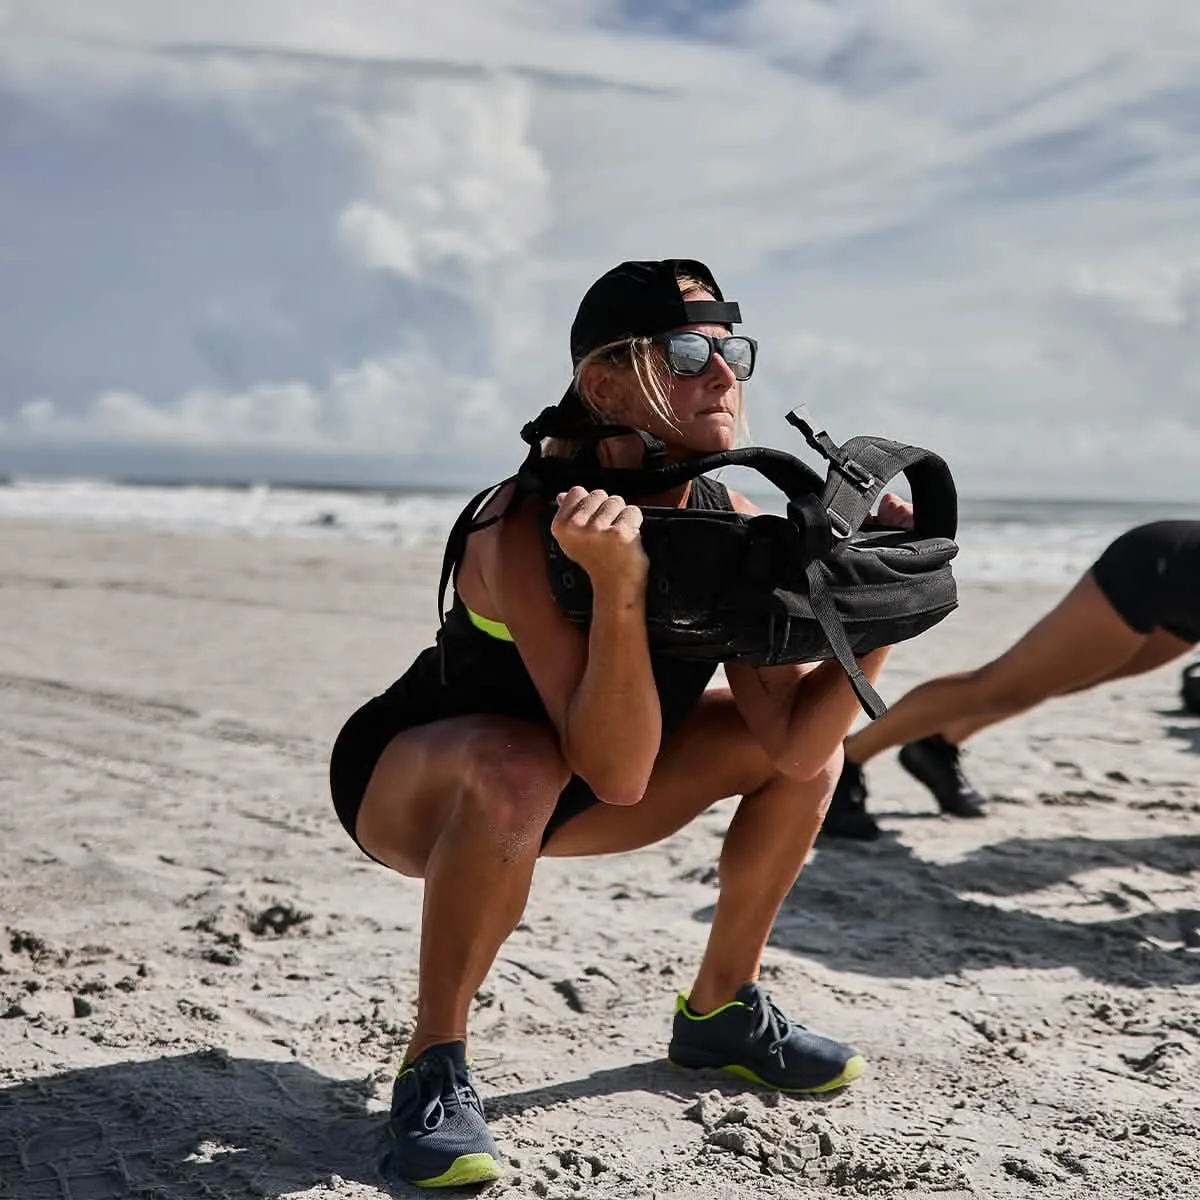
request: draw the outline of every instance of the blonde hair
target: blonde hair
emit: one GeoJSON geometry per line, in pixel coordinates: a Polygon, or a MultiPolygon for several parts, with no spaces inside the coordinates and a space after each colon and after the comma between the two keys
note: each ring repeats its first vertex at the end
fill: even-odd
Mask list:
{"type": "MultiPolygon", "coordinates": [[[[575,389],[590,417],[601,424],[612,420],[591,394],[585,379],[590,367],[602,362],[630,368],[648,408],[671,428],[678,429],[671,403],[672,374],[661,354],[656,354],[650,337],[642,336],[608,343],[591,351],[576,365],[573,376],[575,389]]],[[[548,437],[543,442],[543,454],[555,457],[574,457],[582,447],[578,441],[548,437]]],[[[691,276],[680,276],[677,280],[681,292],[685,297],[695,291],[713,299],[709,286],[691,276]]],[[[746,438],[748,431],[744,414],[742,384],[739,380],[735,385],[737,398],[736,416],[739,435],[746,438]]]]}

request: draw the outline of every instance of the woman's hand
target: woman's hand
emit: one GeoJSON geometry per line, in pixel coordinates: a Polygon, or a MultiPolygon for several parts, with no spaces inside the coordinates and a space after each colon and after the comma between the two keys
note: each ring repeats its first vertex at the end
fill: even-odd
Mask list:
{"type": "Polygon", "coordinates": [[[551,526],[552,532],[565,554],[585,570],[594,584],[599,582],[644,585],[648,574],[649,561],[641,542],[640,532],[643,516],[641,509],[601,490],[588,491],[576,485],[557,497],[558,509],[551,526]]]}
{"type": "Polygon", "coordinates": [[[911,530],[914,528],[914,511],[913,506],[894,493],[884,492],[880,497],[877,513],[869,523],[869,527],[876,527],[911,530]]]}

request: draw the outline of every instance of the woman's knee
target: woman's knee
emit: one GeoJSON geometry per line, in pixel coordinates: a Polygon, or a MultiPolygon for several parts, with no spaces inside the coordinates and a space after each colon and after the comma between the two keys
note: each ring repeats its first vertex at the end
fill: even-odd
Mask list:
{"type": "Polygon", "coordinates": [[[473,828],[511,847],[534,835],[539,837],[570,774],[552,730],[524,722],[500,718],[482,721],[455,721],[403,733],[384,751],[369,784],[357,817],[356,838],[366,851],[403,874],[420,877],[432,850],[449,826],[473,828]]]}
{"type": "Polygon", "coordinates": [[[844,748],[839,744],[834,752],[820,767],[816,772],[803,778],[785,777],[786,784],[793,792],[797,809],[818,809],[823,816],[828,809],[841,774],[844,762],[844,748]]]}
{"type": "Polygon", "coordinates": [[[499,727],[473,736],[466,752],[459,787],[455,799],[454,820],[491,833],[505,843],[524,842],[532,838],[539,839],[571,774],[552,730],[533,727],[506,729],[499,727]]]}

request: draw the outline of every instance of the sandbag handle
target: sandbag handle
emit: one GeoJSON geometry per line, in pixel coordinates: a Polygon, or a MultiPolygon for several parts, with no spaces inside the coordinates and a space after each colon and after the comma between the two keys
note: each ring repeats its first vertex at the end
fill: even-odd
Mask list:
{"type": "Polygon", "coordinates": [[[766,447],[752,446],[710,453],[656,468],[637,467],[631,468],[610,467],[530,454],[518,474],[518,481],[527,490],[551,496],[572,486],[606,490],[632,501],[639,496],[664,491],[724,466],[742,466],[755,470],[792,500],[822,492],[827,482],[803,461],[784,451],[766,447]]]}
{"type": "Polygon", "coordinates": [[[787,413],[787,421],[802,432],[807,442],[831,464],[823,498],[835,536],[844,538],[858,532],[882,490],[899,474],[907,476],[912,492],[916,536],[954,538],[957,531],[957,491],[946,462],[930,450],[872,436],[855,436],[839,446],[824,430],[815,429],[804,405],[787,413]]]}

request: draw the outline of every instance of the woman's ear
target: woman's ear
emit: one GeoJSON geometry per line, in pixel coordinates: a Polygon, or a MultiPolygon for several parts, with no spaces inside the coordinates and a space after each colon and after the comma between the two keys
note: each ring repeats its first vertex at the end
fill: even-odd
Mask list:
{"type": "Polygon", "coordinates": [[[609,364],[602,362],[593,362],[584,367],[580,380],[581,388],[600,410],[610,417],[617,417],[625,411],[625,390],[618,374],[609,364]]]}

